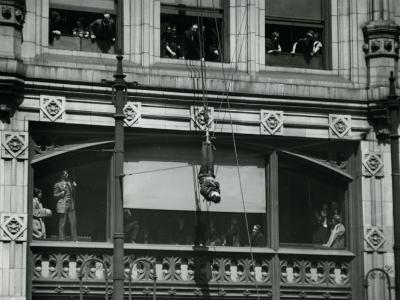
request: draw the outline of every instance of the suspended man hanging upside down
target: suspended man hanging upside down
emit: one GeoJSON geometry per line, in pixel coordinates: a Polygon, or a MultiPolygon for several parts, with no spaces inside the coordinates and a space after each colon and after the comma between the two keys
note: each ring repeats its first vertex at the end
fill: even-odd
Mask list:
{"type": "Polygon", "coordinates": [[[200,187],[200,194],[207,200],[218,204],[221,200],[220,193],[220,186],[219,182],[215,179],[214,168],[214,152],[215,148],[213,144],[209,141],[203,141],[201,149],[202,162],[198,176],[200,187]]]}

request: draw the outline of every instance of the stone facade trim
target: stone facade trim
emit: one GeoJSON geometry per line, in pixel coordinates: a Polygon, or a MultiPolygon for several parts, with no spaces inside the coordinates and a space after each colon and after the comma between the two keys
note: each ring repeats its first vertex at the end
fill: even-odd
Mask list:
{"type": "Polygon", "coordinates": [[[1,142],[2,150],[1,157],[4,159],[28,159],[28,152],[27,150],[29,137],[27,132],[3,132],[2,137],[2,144],[1,142]]]}
{"type": "Polygon", "coordinates": [[[283,111],[282,111],[261,110],[260,114],[261,124],[260,122],[261,130],[261,134],[268,135],[282,135],[283,133],[283,111]]]}
{"type": "Polygon", "coordinates": [[[59,122],[65,122],[66,112],[66,99],[65,97],[57,96],[52,96],[40,95],[40,121],[50,120],[52,122],[58,121],[59,122]]]}
{"type": "Polygon", "coordinates": [[[345,115],[329,114],[329,134],[330,138],[334,137],[341,138],[345,137],[351,133],[351,115],[345,115]]]}
{"type": "Polygon", "coordinates": [[[140,102],[136,102],[128,101],[125,105],[123,109],[124,117],[124,122],[128,127],[132,127],[133,125],[137,125],[140,123],[141,117],[141,104],[140,102]]]}
{"type": "Polygon", "coordinates": [[[0,240],[5,241],[27,241],[27,216],[24,214],[12,214],[4,213],[0,215],[0,240]]]}
{"type": "Polygon", "coordinates": [[[190,108],[191,124],[191,130],[197,130],[204,131],[208,128],[210,131],[214,131],[214,109],[213,107],[209,107],[205,108],[206,107],[200,106],[191,106],[190,108]],[[208,110],[208,119],[207,121],[206,114],[206,109],[208,110]]]}

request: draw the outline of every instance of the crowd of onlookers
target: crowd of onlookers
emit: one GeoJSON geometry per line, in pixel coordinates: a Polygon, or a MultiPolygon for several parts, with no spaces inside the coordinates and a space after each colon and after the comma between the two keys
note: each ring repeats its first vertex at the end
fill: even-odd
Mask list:
{"type": "MultiPolygon", "coordinates": [[[[185,59],[192,60],[221,61],[223,49],[221,26],[211,20],[195,22],[193,18],[174,22],[170,18],[161,22],[160,36],[161,40],[160,52],[160,56],[164,58],[185,59]]],[[[96,14],[87,14],[87,18],[82,14],[54,10],[50,10],[49,41],[51,45],[63,35],[73,36],[83,39],[89,39],[93,42],[104,41],[111,43],[115,43],[116,31],[115,17],[108,13],[102,15],[96,14]]],[[[274,31],[265,38],[265,51],[270,54],[285,53],[302,53],[306,60],[310,60],[312,56],[320,52],[323,45],[319,33],[311,30],[305,32],[303,37],[298,39],[287,49],[281,46],[281,36],[278,31],[274,31]]]]}

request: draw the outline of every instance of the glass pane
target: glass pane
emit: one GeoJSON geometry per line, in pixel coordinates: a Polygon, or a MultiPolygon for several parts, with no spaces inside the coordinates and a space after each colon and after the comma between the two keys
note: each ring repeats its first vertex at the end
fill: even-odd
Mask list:
{"type": "Polygon", "coordinates": [[[306,19],[319,20],[323,19],[322,8],[322,0],[278,0],[280,1],[272,0],[266,0],[266,16],[273,17],[291,18],[300,19],[306,19]]]}
{"type": "MultiPolygon", "coordinates": [[[[124,174],[131,174],[124,177],[124,207],[129,208],[179,210],[193,211],[198,209],[207,210],[206,203],[199,194],[198,178],[200,159],[200,147],[196,144],[183,144],[178,143],[158,144],[156,142],[150,145],[127,146],[124,167],[124,174]]],[[[239,182],[233,150],[220,146],[215,153],[215,168],[216,178],[220,183],[222,200],[218,205],[213,205],[212,210],[222,212],[243,212],[243,207],[239,182]]],[[[263,155],[258,156],[251,152],[245,151],[239,151],[241,176],[244,196],[246,203],[246,211],[254,213],[266,212],[265,173],[265,164],[263,155]]]]}
{"type": "Polygon", "coordinates": [[[161,0],[162,5],[163,4],[174,5],[191,6],[193,7],[198,5],[199,7],[206,8],[204,7],[210,8],[214,8],[219,9],[217,8],[222,8],[224,0],[203,0],[199,1],[187,0],[161,0]]]}
{"type": "Polygon", "coordinates": [[[247,229],[244,214],[242,213],[233,213],[198,211],[180,211],[133,209],[125,209],[125,227],[126,243],[161,244],[191,245],[204,246],[247,246],[251,243],[253,247],[262,247],[266,246],[265,232],[265,215],[252,213],[247,214],[248,223],[249,227],[247,229]],[[260,230],[257,232],[251,232],[255,225],[260,230]],[[250,242],[249,237],[248,232],[250,235],[250,242]]]}
{"type": "Polygon", "coordinates": [[[93,13],[81,11],[69,10],[62,10],[50,9],[49,16],[49,42],[50,48],[90,52],[115,53],[114,48],[116,31],[115,24],[116,17],[108,13],[93,13]]]}
{"type": "Polygon", "coordinates": [[[36,239],[86,241],[106,241],[106,232],[108,185],[108,172],[109,174],[108,160],[97,160],[87,157],[83,159],[69,157],[68,159],[52,160],[43,163],[39,166],[35,167],[33,210],[33,238],[36,239]]]}
{"type": "Polygon", "coordinates": [[[315,171],[306,166],[301,165],[291,160],[284,161],[279,164],[279,207],[280,229],[280,239],[281,243],[301,244],[313,244],[320,247],[339,248],[345,248],[346,223],[345,216],[345,197],[346,185],[331,176],[315,171]]]}

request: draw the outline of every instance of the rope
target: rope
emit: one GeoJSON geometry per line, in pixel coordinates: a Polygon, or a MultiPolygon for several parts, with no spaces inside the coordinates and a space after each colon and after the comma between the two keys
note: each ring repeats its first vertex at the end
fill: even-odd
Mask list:
{"type": "MultiPolygon", "coordinates": [[[[256,266],[252,249],[251,239],[249,230],[249,226],[246,208],[245,202],[242,182],[239,164],[239,161],[237,149],[235,134],[233,127],[233,124],[231,108],[229,98],[230,83],[233,81],[233,78],[238,69],[237,67],[232,74],[231,79],[232,80],[226,81],[225,72],[223,64],[222,54],[220,58],[222,68],[223,78],[225,82],[225,92],[228,109],[230,122],[231,132],[236,163],[236,167],[238,176],[240,191],[244,214],[245,219],[247,236],[249,244],[249,247],[252,264],[254,271],[256,266]]],[[[218,41],[218,46],[221,50],[221,42],[219,37],[219,33],[217,21],[214,15],[214,21],[216,26],[218,41]]],[[[246,6],[246,10],[243,15],[238,35],[241,30],[244,19],[248,12],[248,3],[246,6]]],[[[260,299],[259,289],[258,284],[256,278],[255,283],[256,288],[257,298],[260,299]]],[[[244,38],[242,44],[240,48],[239,57],[244,43],[244,38]]],[[[214,0],[212,0],[213,9],[215,12],[215,5],[214,0]]],[[[237,48],[238,38],[236,38],[236,44],[235,51],[237,48]]],[[[220,109],[222,106],[223,98],[220,105],[220,109]]]]}

